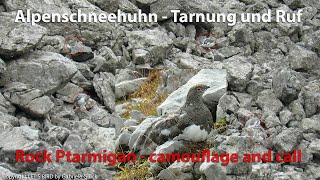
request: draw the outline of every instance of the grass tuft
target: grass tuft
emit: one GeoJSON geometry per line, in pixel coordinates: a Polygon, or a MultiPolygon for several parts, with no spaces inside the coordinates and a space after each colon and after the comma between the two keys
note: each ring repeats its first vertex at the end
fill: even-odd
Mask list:
{"type": "Polygon", "coordinates": [[[158,94],[157,90],[161,82],[161,70],[151,70],[148,75],[146,81],[140,86],[138,90],[133,93],[133,94],[129,95],[127,99],[123,101],[120,103],[131,102],[133,98],[140,98],[144,100],[136,105],[130,105],[126,106],[127,112],[122,115],[122,118],[129,119],[130,117],[130,111],[135,110],[139,110],[142,114],[146,116],[150,116],[157,115],[157,107],[166,99],[168,95],[166,94],[158,94]]]}
{"type": "Polygon", "coordinates": [[[150,168],[150,163],[148,160],[144,159],[140,159],[133,163],[128,163],[123,166],[118,165],[117,167],[121,170],[116,175],[115,179],[118,180],[134,180],[147,179],[151,177],[152,177],[152,175],[148,170],[149,166],[150,168]]]}
{"type": "Polygon", "coordinates": [[[213,128],[217,130],[217,132],[221,134],[222,133],[226,131],[227,127],[227,125],[226,118],[224,118],[220,120],[215,123],[214,122],[213,128]]]}
{"type": "Polygon", "coordinates": [[[214,146],[206,142],[193,142],[189,141],[191,142],[185,142],[185,146],[186,148],[185,153],[191,154],[200,153],[204,150],[206,149],[210,149],[214,146]]]}

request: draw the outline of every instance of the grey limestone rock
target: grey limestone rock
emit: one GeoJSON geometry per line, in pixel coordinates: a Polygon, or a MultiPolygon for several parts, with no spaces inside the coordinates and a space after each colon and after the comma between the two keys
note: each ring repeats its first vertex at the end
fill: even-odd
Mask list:
{"type": "Polygon", "coordinates": [[[124,127],[124,123],[122,118],[120,118],[117,114],[113,113],[111,114],[106,110],[100,107],[96,104],[92,106],[92,108],[86,111],[77,111],[76,114],[80,119],[85,119],[89,120],[100,127],[113,129],[116,136],[120,134],[120,130],[124,127]]]}
{"type": "Polygon", "coordinates": [[[204,174],[206,179],[210,180],[214,180],[225,179],[227,178],[227,170],[225,166],[221,166],[221,164],[217,163],[207,162],[205,162],[201,164],[200,168],[200,172],[204,174]]]}
{"type": "Polygon", "coordinates": [[[66,102],[70,103],[74,103],[74,101],[77,95],[78,95],[84,91],[83,88],[80,87],[72,83],[68,83],[66,86],[61,89],[57,91],[57,97],[66,102]]]}
{"type": "Polygon", "coordinates": [[[158,175],[158,178],[165,180],[169,180],[182,179],[190,180],[194,179],[193,176],[192,172],[193,168],[193,163],[191,162],[183,163],[185,162],[174,162],[174,163],[170,165],[167,169],[162,170],[158,175]]]}
{"type": "Polygon", "coordinates": [[[2,12],[0,15],[0,24],[2,24],[3,28],[1,31],[0,36],[1,41],[0,46],[0,57],[8,59],[21,55],[26,53],[37,45],[45,34],[47,30],[44,27],[37,25],[32,26],[31,24],[23,23],[15,23],[14,21],[15,17],[14,13],[10,13],[2,12]]]}
{"type": "Polygon", "coordinates": [[[315,81],[310,82],[305,86],[302,89],[300,94],[299,95],[299,99],[302,103],[301,104],[303,105],[306,116],[309,117],[319,112],[320,112],[320,82],[319,80],[315,80],[315,81]]]}
{"type": "Polygon", "coordinates": [[[247,61],[245,57],[241,56],[234,56],[230,58],[223,61],[223,68],[226,69],[227,69],[228,75],[228,82],[231,89],[236,91],[241,92],[245,90],[250,79],[252,75],[252,72],[253,68],[252,64],[247,61]]]}
{"type": "Polygon", "coordinates": [[[45,142],[39,141],[39,132],[38,130],[34,130],[27,126],[24,126],[20,127],[16,127],[2,131],[1,134],[0,147],[1,145],[0,156],[1,162],[5,162],[8,163],[14,167],[19,171],[26,171],[31,170],[36,171],[38,166],[39,167],[43,166],[43,164],[42,163],[32,162],[34,163],[15,162],[16,158],[16,150],[22,150],[25,152],[30,152],[35,153],[43,150],[46,149],[47,144],[45,142]]]}
{"type": "Polygon", "coordinates": [[[212,104],[217,103],[221,97],[225,94],[227,86],[226,77],[226,71],[224,70],[212,69],[202,69],[185,84],[170,94],[166,100],[157,108],[158,114],[162,115],[176,112],[182,107],[186,100],[187,94],[190,88],[196,85],[197,84],[205,84],[211,87],[204,93],[203,98],[205,103],[212,104]]]}
{"type": "Polygon", "coordinates": [[[181,86],[186,83],[195,75],[196,75],[199,70],[189,69],[170,69],[162,71],[161,76],[162,80],[159,89],[162,93],[169,94],[176,90],[181,86]]]}
{"type": "Polygon", "coordinates": [[[181,69],[199,69],[210,68],[211,62],[212,64],[211,60],[207,59],[208,58],[201,57],[186,53],[178,53],[174,55],[172,62],[173,62],[181,69]]]}
{"type": "Polygon", "coordinates": [[[15,83],[8,84],[5,88],[3,92],[4,92],[4,97],[13,104],[25,110],[31,115],[35,116],[36,117],[43,117],[54,107],[54,103],[52,102],[48,96],[43,95],[43,94],[40,90],[33,88],[29,85],[23,84],[24,83],[13,82],[15,83]]]}
{"type": "Polygon", "coordinates": [[[4,73],[6,70],[6,64],[0,57],[0,75],[4,73]]]}
{"type": "Polygon", "coordinates": [[[303,137],[302,136],[302,131],[299,129],[293,128],[289,128],[284,130],[274,138],[273,143],[275,147],[278,152],[291,152],[301,141],[303,137]]]}
{"type": "Polygon", "coordinates": [[[273,82],[272,80],[273,85],[273,89],[277,97],[283,102],[288,104],[294,100],[296,100],[300,91],[302,88],[306,83],[306,81],[304,77],[300,74],[294,71],[286,70],[281,70],[273,76],[273,82]]]}
{"type": "Polygon", "coordinates": [[[19,120],[14,116],[4,113],[0,112],[0,128],[1,130],[10,129],[14,127],[18,127],[19,125],[19,120]]]}
{"type": "Polygon", "coordinates": [[[138,78],[133,80],[123,81],[115,85],[115,92],[116,98],[120,98],[130,94],[136,91],[142,84],[143,83],[148,79],[146,78],[138,78]]]}
{"type": "Polygon", "coordinates": [[[119,2],[120,4],[119,0],[107,0],[109,1],[101,0],[87,0],[94,5],[98,6],[100,8],[104,11],[109,12],[116,12],[119,7],[119,2]]]}
{"type": "Polygon", "coordinates": [[[124,12],[127,12],[131,13],[138,12],[139,8],[134,4],[131,1],[127,0],[119,0],[119,9],[124,12]]]}
{"type": "Polygon", "coordinates": [[[272,91],[273,90],[265,90],[261,92],[258,95],[256,102],[260,108],[261,107],[263,109],[268,109],[276,113],[279,113],[282,109],[284,107],[282,103],[281,102],[272,91]]]}
{"type": "Polygon", "coordinates": [[[8,63],[6,72],[0,81],[0,86],[3,83],[15,82],[16,81],[30,85],[34,88],[38,89],[46,93],[51,94],[60,89],[64,87],[70,79],[74,76],[77,71],[77,68],[70,59],[66,58],[59,54],[48,52],[35,51],[24,56],[19,59],[8,63]]]}
{"type": "Polygon", "coordinates": [[[50,127],[47,133],[48,135],[48,141],[54,141],[54,143],[55,143],[59,142],[61,146],[63,143],[64,145],[64,143],[68,137],[71,133],[69,129],[62,127],[57,126],[54,126],[50,127]]]}
{"type": "Polygon", "coordinates": [[[151,29],[140,31],[127,31],[126,34],[129,42],[135,50],[136,49],[144,49],[143,54],[147,53],[144,51],[148,51],[150,55],[151,60],[149,63],[150,65],[154,65],[166,58],[167,55],[169,50],[171,49],[172,41],[168,36],[164,30],[159,28],[155,28],[157,29],[151,29]]]}
{"type": "Polygon", "coordinates": [[[14,106],[7,100],[5,98],[1,92],[0,95],[0,112],[13,114],[16,110],[15,106],[14,106]]]}
{"type": "Polygon", "coordinates": [[[93,150],[97,152],[97,151],[101,151],[105,150],[114,152],[115,150],[115,143],[116,137],[115,128],[110,128],[100,127],[96,124],[88,120],[84,119],[83,120],[76,122],[70,126],[70,130],[76,132],[84,143],[91,145],[92,149],[93,150]]]}
{"type": "Polygon", "coordinates": [[[110,112],[114,112],[115,108],[115,100],[116,96],[114,91],[115,87],[115,77],[112,73],[102,72],[101,73],[95,74],[93,81],[93,85],[98,96],[103,102],[103,103],[110,112]]]}
{"type": "Polygon", "coordinates": [[[290,68],[291,68],[294,70],[300,70],[309,71],[316,70],[320,68],[320,63],[319,58],[316,53],[315,53],[300,46],[297,46],[289,52],[288,60],[290,64],[290,68]]]}
{"type": "Polygon", "coordinates": [[[306,118],[302,119],[301,123],[302,129],[304,132],[308,132],[319,133],[320,131],[320,120],[319,122],[320,115],[315,115],[309,118],[306,118]]]}

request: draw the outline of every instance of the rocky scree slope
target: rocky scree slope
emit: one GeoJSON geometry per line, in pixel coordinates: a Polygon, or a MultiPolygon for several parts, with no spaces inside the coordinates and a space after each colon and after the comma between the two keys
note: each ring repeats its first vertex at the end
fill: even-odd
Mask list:
{"type": "MultiPolygon", "coordinates": [[[[169,94],[187,87],[186,82],[201,83],[201,78],[193,78],[202,73],[200,69],[219,69],[208,72],[208,81],[218,81],[219,87],[210,89],[204,99],[218,120],[225,118],[228,126],[224,134],[213,133],[205,140],[218,152],[236,152],[240,154],[249,150],[264,152],[268,147],[275,152],[290,152],[294,149],[303,149],[303,162],[286,164],[272,163],[255,164],[245,163],[232,164],[225,167],[212,163],[174,163],[165,169],[158,164],[152,164],[151,169],[160,179],[174,179],[178,177],[185,179],[234,179],[238,177],[256,179],[320,179],[319,166],[320,77],[320,28],[319,1],[309,0],[284,1],[270,0],[256,1],[244,0],[202,1],[164,0],[145,1],[113,0],[104,1],[94,0],[60,0],[40,2],[28,0],[19,1],[1,0],[0,5],[0,22],[1,26],[0,39],[0,126],[1,130],[0,151],[0,171],[11,175],[29,172],[43,174],[53,173],[60,174],[95,174],[103,179],[112,179],[116,169],[97,163],[15,163],[15,150],[20,149],[30,152],[36,152],[46,149],[51,152],[61,148],[75,152],[97,152],[104,149],[115,151],[119,138],[126,137],[122,144],[130,146],[130,140],[157,118],[148,117],[140,124],[134,120],[126,121],[119,116],[115,102],[117,98],[128,95],[136,90],[143,81],[132,68],[140,69],[158,68],[176,69],[163,74],[165,83],[160,89],[169,94]],[[160,15],[168,15],[169,19],[163,20],[158,23],[39,23],[35,26],[25,23],[14,23],[15,15],[18,9],[42,13],[70,13],[80,9],[86,13],[114,12],[118,9],[124,12],[135,12],[139,9],[160,15]],[[184,12],[248,12],[263,13],[268,9],[295,12],[299,9],[303,9],[303,19],[301,23],[257,23],[251,24],[239,23],[230,28],[226,23],[208,23],[188,24],[174,23],[168,13],[172,9],[179,9],[184,12]],[[243,116],[254,123],[264,120],[262,135],[267,131],[268,143],[261,142],[251,143],[250,138],[244,131],[244,127],[250,129],[252,124],[243,122],[243,116]],[[89,96],[90,104],[83,107],[74,106],[74,100],[82,92],[89,96]],[[202,48],[200,39],[209,34],[214,34],[215,44],[212,48],[202,48]],[[225,74],[216,75],[221,70],[225,70],[225,74]],[[198,69],[194,72],[181,69],[198,69]],[[123,127],[128,130],[124,136],[123,127]],[[174,172],[174,178],[167,173],[174,172]],[[126,70],[117,69],[131,68],[126,70]]],[[[180,141],[166,143],[157,149],[167,153],[186,146],[180,141]]],[[[184,99],[173,95],[164,103],[178,106],[175,98],[184,99]]],[[[161,105],[158,110],[159,115],[171,108],[161,105]]]]}

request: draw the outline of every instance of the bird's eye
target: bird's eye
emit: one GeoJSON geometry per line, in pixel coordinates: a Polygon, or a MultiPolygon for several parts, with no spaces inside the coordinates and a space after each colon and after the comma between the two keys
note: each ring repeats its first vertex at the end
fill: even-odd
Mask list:
{"type": "Polygon", "coordinates": [[[197,89],[197,91],[201,91],[202,90],[199,86],[197,89]]]}

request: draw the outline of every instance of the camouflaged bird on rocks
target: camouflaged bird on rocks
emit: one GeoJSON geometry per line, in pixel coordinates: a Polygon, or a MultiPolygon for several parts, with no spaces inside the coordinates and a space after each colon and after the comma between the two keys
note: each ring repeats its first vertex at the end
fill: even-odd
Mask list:
{"type": "Polygon", "coordinates": [[[170,139],[172,139],[182,133],[185,128],[191,125],[197,125],[204,129],[210,133],[211,126],[213,122],[213,118],[211,113],[205,104],[203,103],[202,98],[203,93],[209,88],[209,86],[203,85],[195,85],[188,92],[186,101],[183,107],[175,114],[171,114],[167,116],[160,117],[158,120],[153,122],[145,131],[141,133],[133,144],[133,150],[137,152],[138,151],[143,149],[146,150],[147,148],[147,154],[152,152],[154,148],[170,139]]]}

